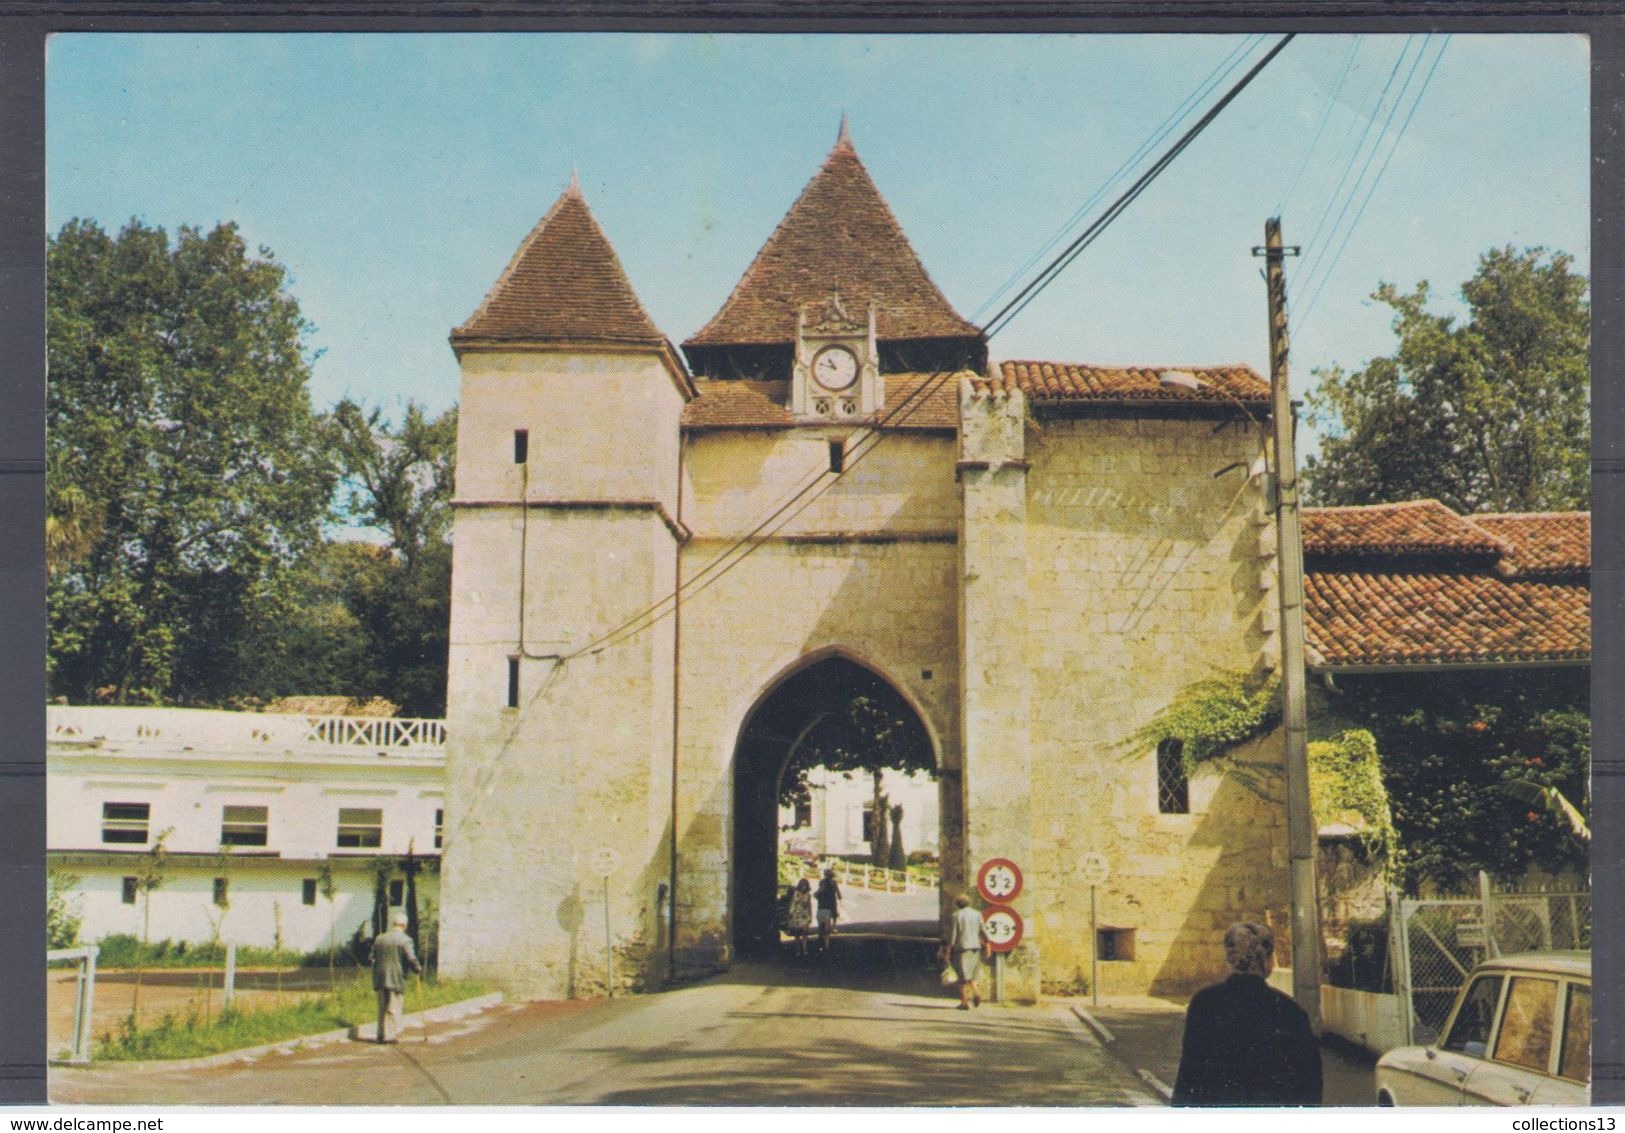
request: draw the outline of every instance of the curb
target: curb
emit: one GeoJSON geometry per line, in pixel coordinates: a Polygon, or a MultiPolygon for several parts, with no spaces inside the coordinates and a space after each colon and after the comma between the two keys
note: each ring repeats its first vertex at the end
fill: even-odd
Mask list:
{"type": "Polygon", "coordinates": [[[1172,1089],[1149,1071],[1142,1068],[1135,1071],[1142,1081],[1159,1095],[1164,1102],[1171,1102],[1172,1089]]]}
{"type": "Polygon", "coordinates": [[[1070,1009],[1076,1017],[1088,1027],[1103,1044],[1109,1044],[1115,1041],[1115,1036],[1105,1025],[1095,1018],[1085,1009],[1076,1005],[1071,1005],[1070,1009]]]}
{"type": "MultiPolygon", "coordinates": [[[[189,1070],[252,1062],[268,1054],[286,1053],[329,1045],[338,1042],[359,1041],[360,1024],[310,1036],[294,1037],[267,1044],[188,1059],[76,1063],[52,1059],[48,1065],[82,1068],[113,1067],[189,1070]]],[[[403,1028],[430,1022],[446,1022],[478,1013],[503,1003],[504,993],[495,992],[485,995],[403,1016],[403,1028]]]]}

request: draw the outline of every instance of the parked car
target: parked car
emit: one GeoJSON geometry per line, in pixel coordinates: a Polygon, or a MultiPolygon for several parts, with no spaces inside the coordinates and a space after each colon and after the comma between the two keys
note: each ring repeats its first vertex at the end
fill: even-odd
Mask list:
{"type": "Polygon", "coordinates": [[[1473,970],[1458,996],[1439,1039],[1431,1045],[1400,1048],[1383,1055],[1375,1070],[1378,1106],[1457,1105],[1546,1105],[1583,1106],[1589,1103],[1591,1023],[1591,963],[1588,951],[1523,953],[1486,960],[1473,970]]]}

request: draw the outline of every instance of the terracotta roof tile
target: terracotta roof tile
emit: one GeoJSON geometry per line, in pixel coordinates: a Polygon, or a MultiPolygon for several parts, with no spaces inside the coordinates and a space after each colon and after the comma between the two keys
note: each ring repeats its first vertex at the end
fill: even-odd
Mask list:
{"type": "Polygon", "coordinates": [[[1506,579],[1492,573],[1377,573],[1311,569],[1305,577],[1306,640],[1325,666],[1553,661],[1588,658],[1591,650],[1589,585],[1506,579]]]}
{"type": "Polygon", "coordinates": [[[1474,514],[1470,518],[1473,523],[1512,545],[1512,552],[1506,559],[1506,565],[1519,577],[1582,572],[1589,571],[1591,564],[1591,533],[1589,512],[1562,512],[1558,513],[1526,513],[1474,514]]]}
{"type": "MultiPolygon", "coordinates": [[[[701,380],[694,382],[699,395],[685,406],[681,424],[690,429],[742,428],[751,429],[793,428],[798,423],[787,408],[790,384],[786,381],[701,380]]],[[[886,403],[877,418],[882,427],[897,429],[956,429],[958,425],[958,384],[967,374],[933,374],[899,373],[885,375],[886,403]]],[[[873,419],[853,424],[877,423],[873,419]]]]}
{"type": "Polygon", "coordinates": [[[976,379],[978,392],[1007,393],[1019,389],[1033,400],[1153,401],[1175,403],[1209,402],[1224,403],[1234,400],[1267,409],[1270,399],[1269,384],[1248,366],[1179,367],[1176,371],[1192,376],[1201,383],[1197,389],[1163,386],[1160,376],[1172,368],[1132,367],[1041,361],[1007,361],[999,364],[991,377],[976,379]]]}
{"type": "Polygon", "coordinates": [[[662,345],[666,342],[639,302],[609,242],[584,201],[577,186],[572,184],[528,235],[474,314],[451,334],[454,343],[470,340],[596,342],[662,345]]]}
{"type": "Polygon", "coordinates": [[[1467,519],[1436,500],[1426,499],[1399,503],[1352,507],[1307,508],[1302,511],[1303,548],[1307,555],[1398,555],[1414,554],[1500,557],[1511,551],[1511,543],[1467,519]]]}
{"type": "Polygon", "coordinates": [[[927,274],[863,165],[843,128],[840,140],[751,264],[717,315],[683,345],[690,347],[794,342],[801,305],[826,299],[837,289],[849,312],[863,312],[872,298],[877,301],[877,336],[883,340],[980,337],[980,330],[957,314],[927,274]]]}

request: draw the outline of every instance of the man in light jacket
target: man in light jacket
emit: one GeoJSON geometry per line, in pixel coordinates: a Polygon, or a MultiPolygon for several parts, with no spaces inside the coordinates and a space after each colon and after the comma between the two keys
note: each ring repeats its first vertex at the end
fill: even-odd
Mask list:
{"type": "Polygon", "coordinates": [[[408,970],[414,973],[422,971],[412,941],[405,931],[408,918],[398,913],[394,918],[392,930],[375,937],[371,951],[371,963],[373,970],[373,985],[377,995],[378,1011],[377,1043],[395,1043],[402,1024],[405,975],[408,970]]]}

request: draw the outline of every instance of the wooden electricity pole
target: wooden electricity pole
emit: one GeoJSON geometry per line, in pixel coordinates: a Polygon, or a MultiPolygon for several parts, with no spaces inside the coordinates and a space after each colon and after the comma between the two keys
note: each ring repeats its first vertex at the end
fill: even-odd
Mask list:
{"type": "Polygon", "coordinates": [[[1271,504],[1275,510],[1280,618],[1279,628],[1291,909],[1294,1000],[1306,1011],[1317,1034],[1320,1028],[1320,997],[1322,946],[1316,879],[1316,834],[1309,793],[1304,625],[1304,585],[1299,495],[1294,443],[1295,419],[1288,384],[1288,334],[1283,257],[1299,250],[1283,248],[1279,218],[1269,218],[1265,225],[1265,245],[1252,251],[1265,257],[1269,315],[1271,407],[1275,464],[1271,504]]]}

